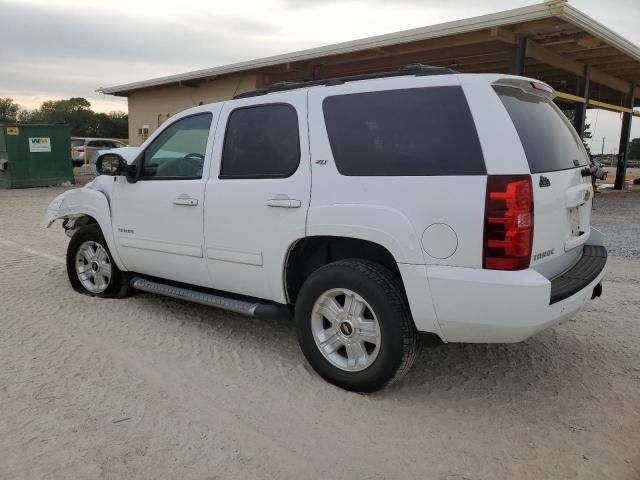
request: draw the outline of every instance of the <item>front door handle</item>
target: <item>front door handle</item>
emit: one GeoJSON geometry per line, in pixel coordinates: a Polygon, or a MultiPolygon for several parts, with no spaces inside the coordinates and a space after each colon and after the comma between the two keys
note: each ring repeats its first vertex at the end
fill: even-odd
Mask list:
{"type": "Polygon", "coordinates": [[[292,199],[287,195],[282,194],[278,194],[274,198],[267,200],[266,205],[270,207],[289,208],[301,208],[301,201],[296,199],[292,199]]]}
{"type": "Polygon", "coordinates": [[[195,198],[193,198],[186,194],[180,194],[179,196],[174,199],[173,203],[176,205],[190,206],[194,206],[198,205],[198,200],[195,198]]]}

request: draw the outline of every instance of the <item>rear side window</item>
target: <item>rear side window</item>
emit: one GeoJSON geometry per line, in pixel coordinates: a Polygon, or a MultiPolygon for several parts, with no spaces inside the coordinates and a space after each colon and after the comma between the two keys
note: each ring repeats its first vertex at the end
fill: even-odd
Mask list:
{"type": "Polygon", "coordinates": [[[291,105],[281,104],[270,104],[236,109],[230,114],[225,135],[221,166],[220,179],[247,178],[285,178],[292,175],[297,169],[300,158],[300,144],[297,112],[291,105]]]}
{"type": "Polygon", "coordinates": [[[495,90],[510,116],[517,131],[525,152],[531,173],[541,173],[568,169],[586,165],[588,157],[580,139],[574,129],[559,108],[550,100],[544,97],[525,92],[518,88],[502,86],[495,86],[495,90]]]}
{"type": "Polygon", "coordinates": [[[456,86],[446,86],[361,93],[327,97],[323,103],[326,128],[337,169],[341,174],[349,176],[425,176],[448,175],[484,175],[486,171],[477,132],[467,103],[461,88],[456,86]]]}

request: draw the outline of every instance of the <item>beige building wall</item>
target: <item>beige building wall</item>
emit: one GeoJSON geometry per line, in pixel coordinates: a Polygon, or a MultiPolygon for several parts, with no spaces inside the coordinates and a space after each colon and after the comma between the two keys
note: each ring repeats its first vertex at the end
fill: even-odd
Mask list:
{"type": "Polygon", "coordinates": [[[129,125],[129,145],[138,146],[147,138],[138,133],[140,127],[149,126],[149,135],[174,114],[193,106],[227,100],[240,93],[256,89],[256,74],[248,74],[240,76],[207,81],[193,85],[173,85],[147,89],[131,93],[128,99],[129,125]]]}

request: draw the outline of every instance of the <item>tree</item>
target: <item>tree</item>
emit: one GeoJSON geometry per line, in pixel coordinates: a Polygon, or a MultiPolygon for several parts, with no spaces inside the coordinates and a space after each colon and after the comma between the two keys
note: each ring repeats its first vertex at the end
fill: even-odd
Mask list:
{"type": "Polygon", "coordinates": [[[106,114],[102,113],[96,114],[98,123],[97,124],[96,136],[103,137],[126,138],[128,137],[128,115],[123,112],[113,111],[106,114]]]}
{"type": "Polygon", "coordinates": [[[628,158],[631,159],[640,159],[640,138],[636,138],[631,140],[629,147],[629,151],[628,158]]]}
{"type": "Polygon", "coordinates": [[[19,109],[19,105],[14,102],[12,98],[0,98],[0,121],[15,122],[19,109]]]}
{"type": "Polygon", "coordinates": [[[91,104],[85,98],[69,98],[71,99],[45,101],[37,111],[33,112],[32,121],[44,123],[60,123],[69,125],[72,135],[81,136],[93,136],[95,132],[96,126],[95,112],[90,109],[91,104]]]}
{"type": "Polygon", "coordinates": [[[18,123],[34,123],[34,121],[35,115],[37,111],[32,111],[24,109],[19,111],[17,115],[16,120],[18,123]]]}
{"type": "Polygon", "coordinates": [[[16,115],[21,123],[59,123],[69,125],[71,136],[128,138],[128,115],[123,112],[96,113],[91,108],[90,102],[84,98],[75,97],[69,99],[45,101],[40,108],[31,111],[22,110],[16,115]]]}

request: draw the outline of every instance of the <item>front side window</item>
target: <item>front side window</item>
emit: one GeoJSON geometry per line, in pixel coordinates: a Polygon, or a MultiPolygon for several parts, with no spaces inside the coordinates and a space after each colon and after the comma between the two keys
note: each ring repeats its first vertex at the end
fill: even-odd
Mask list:
{"type": "Polygon", "coordinates": [[[212,118],[212,113],[204,113],[183,118],[175,122],[162,131],[145,150],[142,163],[140,179],[200,179],[202,175],[206,149],[212,118]]]}
{"type": "Polygon", "coordinates": [[[245,178],[285,178],[291,176],[297,169],[300,158],[300,143],[297,113],[293,106],[282,104],[270,104],[236,109],[230,114],[225,135],[220,174],[220,179],[245,178]]]}
{"type": "Polygon", "coordinates": [[[462,89],[457,86],[432,87],[382,91],[330,96],[322,102],[327,133],[337,169],[343,176],[421,176],[444,175],[485,175],[486,171],[482,152],[474,122],[462,89]]]}

